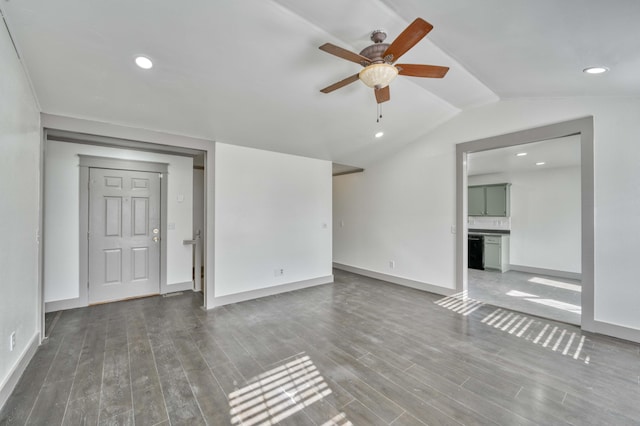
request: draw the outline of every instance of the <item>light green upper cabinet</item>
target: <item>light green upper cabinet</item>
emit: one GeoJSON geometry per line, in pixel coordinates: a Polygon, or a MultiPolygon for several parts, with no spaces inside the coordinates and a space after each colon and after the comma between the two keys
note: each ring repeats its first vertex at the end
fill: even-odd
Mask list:
{"type": "Polygon", "coordinates": [[[486,207],[485,214],[488,216],[508,216],[508,185],[500,185],[498,186],[485,186],[486,207]]]}
{"type": "Polygon", "coordinates": [[[472,186],[468,188],[468,216],[480,216],[484,215],[485,207],[485,194],[484,187],[480,186],[472,186]]]}
{"type": "Polygon", "coordinates": [[[509,183],[498,184],[475,186],[468,186],[468,216],[489,216],[506,217],[510,215],[510,184],[509,183]]]}

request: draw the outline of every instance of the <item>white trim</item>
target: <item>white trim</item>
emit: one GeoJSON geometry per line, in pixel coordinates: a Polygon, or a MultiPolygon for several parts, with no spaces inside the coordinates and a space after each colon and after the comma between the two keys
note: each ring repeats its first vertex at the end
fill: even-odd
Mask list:
{"type": "Polygon", "coordinates": [[[576,280],[581,280],[581,274],[579,273],[557,270],[549,269],[519,265],[510,264],[509,269],[513,271],[524,272],[526,273],[543,275],[576,280]]]}
{"type": "Polygon", "coordinates": [[[334,268],[380,280],[395,284],[420,290],[440,295],[449,296],[456,293],[456,289],[451,289],[405,278],[386,274],[374,271],[334,262],[333,265],[334,268]]]}
{"type": "Polygon", "coordinates": [[[163,288],[163,290],[161,294],[169,294],[174,292],[192,290],[194,289],[194,285],[193,281],[185,281],[187,282],[183,282],[171,284],[167,284],[165,288],[163,288]]]}
{"type": "Polygon", "coordinates": [[[45,302],[45,313],[55,312],[57,311],[66,310],[84,307],[88,306],[88,302],[86,298],[78,297],[76,298],[59,300],[55,301],[45,302]]]}
{"type": "Polygon", "coordinates": [[[607,323],[596,320],[594,320],[592,329],[590,330],[596,333],[605,335],[638,343],[640,343],[640,330],[618,325],[617,324],[607,323]]]}
{"type": "Polygon", "coordinates": [[[581,153],[581,276],[582,287],[581,300],[581,328],[585,331],[594,331],[595,258],[594,185],[594,152],[593,115],[562,122],[462,143],[456,144],[456,223],[458,231],[456,237],[456,288],[460,291],[467,290],[468,277],[467,270],[467,233],[468,229],[467,218],[467,183],[466,162],[468,153],[512,146],[573,135],[580,135],[581,153]]]}
{"type": "Polygon", "coordinates": [[[321,277],[300,281],[245,292],[224,296],[214,297],[214,306],[212,307],[208,305],[206,309],[211,309],[216,307],[240,302],[264,297],[306,288],[326,284],[334,283],[334,276],[332,275],[321,277]]]}
{"type": "Polygon", "coordinates": [[[7,401],[14,390],[20,378],[39,347],[40,339],[40,333],[36,332],[21,355],[18,361],[10,371],[3,383],[0,386],[0,410],[7,401]]]}

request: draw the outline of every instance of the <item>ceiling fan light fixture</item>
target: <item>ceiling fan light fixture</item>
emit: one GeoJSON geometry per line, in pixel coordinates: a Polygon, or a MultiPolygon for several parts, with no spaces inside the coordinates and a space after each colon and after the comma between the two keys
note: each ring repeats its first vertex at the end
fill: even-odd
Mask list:
{"type": "Polygon", "coordinates": [[[362,82],[369,87],[374,88],[383,88],[389,85],[389,84],[398,74],[398,69],[392,65],[384,63],[370,64],[359,72],[359,77],[362,82]]]}

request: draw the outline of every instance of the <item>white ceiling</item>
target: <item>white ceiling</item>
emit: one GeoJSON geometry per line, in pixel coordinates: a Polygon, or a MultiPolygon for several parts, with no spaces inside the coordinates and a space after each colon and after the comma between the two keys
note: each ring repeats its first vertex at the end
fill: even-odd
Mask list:
{"type": "Polygon", "coordinates": [[[206,1],[114,0],[103,2],[81,0],[7,0],[0,4],[44,112],[139,127],[330,160],[361,167],[419,138],[462,110],[504,98],[576,96],[640,96],[640,37],[636,37],[640,13],[640,1],[562,0],[461,1],[443,0],[327,0],[320,2],[281,0],[206,1]],[[448,66],[452,69],[443,80],[400,77],[391,83],[391,101],[383,104],[383,122],[376,123],[376,105],[372,90],[357,82],[327,95],[318,90],[358,71],[359,66],[320,51],[317,47],[327,41],[358,52],[369,44],[368,34],[378,27],[387,30],[391,41],[418,15],[434,25],[434,30],[400,60],[405,63],[425,63],[448,66]],[[155,67],[147,72],[135,67],[132,59],[140,53],[153,58],[155,67]],[[584,75],[580,70],[595,63],[609,66],[612,72],[599,76],[584,75]],[[386,136],[376,140],[373,134],[382,128],[386,136]]]}
{"type": "Polygon", "coordinates": [[[516,172],[539,171],[552,168],[572,167],[579,166],[581,162],[580,135],[553,139],[503,148],[471,153],[467,157],[467,172],[468,176],[496,173],[511,173],[516,172]],[[518,153],[526,153],[526,156],[517,156],[518,153]],[[535,165],[540,162],[544,162],[544,165],[535,165]]]}

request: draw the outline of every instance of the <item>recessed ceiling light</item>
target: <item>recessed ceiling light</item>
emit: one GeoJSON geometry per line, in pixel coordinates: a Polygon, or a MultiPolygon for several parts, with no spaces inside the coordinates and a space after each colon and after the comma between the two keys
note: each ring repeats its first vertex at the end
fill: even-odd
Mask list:
{"type": "Polygon", "coordinates": [[[519,152],[521,153],[517,153],[516,156],[520,157],[525,156],[528,154],[525,152],[519,152]]]}
{"type": "Polygon", "coordinates": [[[544,162],[536,162],[536,164],[535,162],[536,166],[541,166],[547,164],[544,162]]]}
{"type": "Polygon", "coordinates": [[[138,56],[135,58],[135,62],[137,66],[143,69],[150,69],[154,66],[153,65],[152,61],[147,57],[143,56],[138,56]]]}
{"type": "Polygon", "coordinates": [[[379,138],[383,136],[384,134],[384,132],[380,131],[376,133],[375,136],[377,138],[379,138]]]}
{"type": "Polygon", "coordinates": [[[595,66],[593,67],[588,67],[584,69],[583,70],[584,73],[593,74],[601,74],[606,72],[609,71],[609,68],[600,66],[595,66]]]}

